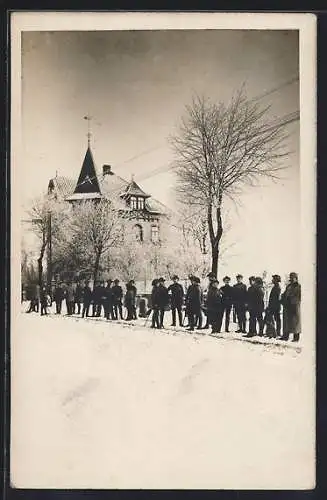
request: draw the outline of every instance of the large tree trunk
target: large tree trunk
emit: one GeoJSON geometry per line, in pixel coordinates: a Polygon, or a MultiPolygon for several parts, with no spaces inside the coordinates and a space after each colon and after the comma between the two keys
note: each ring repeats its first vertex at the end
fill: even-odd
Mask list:
{"type": "Polygon", "coordinates": [[[40,288],[42,287],[43,269],[43,259],[45,251],[46,245],[46,241],[43,241],[42,246],[40,251],[40,255],[38,259],[37,258],[38,266],[38,281],[40,288]]]}
{"type": "Polygon", "coordinates": [[[214,230],[213,215],[212,205],[210,204],[208,207],[208,211],[207,216],[210,240],[211,246],[212,262],[211,271],[215,274],[216,278],[218,274],[219,250],[219,246],[220,242],[223,232],[222,220],[221,215],[221,207],[219,206],[216,210],[216,231],[214,230]]]}

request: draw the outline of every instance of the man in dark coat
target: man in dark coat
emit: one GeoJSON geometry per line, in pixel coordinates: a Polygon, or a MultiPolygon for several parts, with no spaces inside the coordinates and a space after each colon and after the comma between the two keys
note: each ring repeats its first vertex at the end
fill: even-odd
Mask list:
{"type": "Polygon", "coordinates": [[[101,301],[102,293],[101,286],[100,282],[96,281],[95,280],[92,296],[92,303],[93,301],[92,310],[92,315],[93,317],[98,316],[99,308],[101,313],[101,301]]]}
{"type": "Polygon", "coordinates": [[[229,332],[230,316],[233,303],[233,288],[230,284],[230,277],[226,275],[223,279],[224,284],[220,289],[220,291],[222,295],[222,320],[225,313],[225,332],[229,332]]]}
{"type": "Polygon", "coordinates": [[[65,292],[66,306],[68,316],[73,314],[74,302],[74,293],[73,284],[70,282],[68,282],[67,285],[65,292]]]}
{"type": "Polygon", "coordinates": [[[186,307],[188,314],[188,330],[193,331],[195,327],[196,323],[196,319],[198,318],[201,313],[201,293],[199,285],[197,282],[197,278],[193,276],[190,276],[191,284],[188,288],[186,296],[186,307]]]}
{"type": "Polygon", "coordinates": [[[159,328],[163,328],[164,317],[165,311],[169,303],[169,298],[168,291],[165,285],[165,280],[162,276],[158,281],[158,293],[159,315],[159,328]]]}
{"type": "Polygon", "coordinates": [[[272,278],[273,287],[271,289],[269,296],[268,305],[265,314],[266,333],[269,338],[275,337],[279,337],[281,333],[281,319],[280,315],[281,309],[281,301],[280,303],[281,290],[280,283],[282,278],[278,275],[273,275],[272,278]]]}
{"type": "Polygon", "coordinates": [[[223,312],[222,299],[222,295],[218,287],[219,282],[214,278],[211,283],[211,286],[208,292],[207,301],[207,313],[209,317],[209,321],[212,326],[212,333],[220,333],[222,324],[223,312]]]}
{"type": "Polygon", "coordinates": [[[301,314],[300,310],[301,302],[301,286],[298,281],[298,277],[297,273],[293,272],[289,274],[289,283],[286,288],[282,295],[283,315],[283,335],[280,340],[288,340],[290,334],[293,334],[293,340],[291,341],[297,342],[299,341],[301,330],[301,314]]]}
{"type": "MultiPolygon", "coordinates": [[[[209,272],[207,276],[208,280],[208,287],[207,294],[208,294],[214,280],[216,280],[216,277],[214,273],[213,272],[209,272]]],[[[206,329],[210,327],[210,324],[208,315],[207,314],[206,322],[205,326],[202,328],[206,329]]],[[[206,309],[206,302],[204,305],[206,309]]]]}
{"type": "Polygon", "coordinates": [[[250,316],[249,321],[249,331],[246,337],[252,337],[257,335],[257,322],[259,326],[259,336],[263,336],[263,328],[264,324],[263,320],[264,302],[264,297],[263,284],[262,279],[252,276],[249,279],[250,285],[247,292],[247,303],[250,316]]]}
{"type": "Polygon", "coordinates": [[[131,281],[127,283],[126,288],[126,292],[124,302],[125,306],[127,310],[127,316],[126,320],[129,321],[135,319],[136,304],[136,300],[135,287],[131,281]]]}
{"type": "Polygon", "coordinates": [[[196,324],[198,330],[202,329],[202,309],[204,305],[203,302],[203,291],[201,285],[201,281],[199,277],[195,277],[194,279],[195,283],[199,290],[200,296],[200,307],[199,307],[195,317],[195,326],[196,324]]]}
{"type": "Polygon", "coordinates": [[[89,315],[89,310],[92,299],[92,291],[90,287],[89,281],[87,281],[83,289],[83,301],[82,318],[84,318],[84,316],[88,317],[89,315]]]}
{"type": "Polygon", "coordinates": [[[56,314],[61,314],[62,306],[62,304],[65,294],[62,284],[63,283],[60,283],[56,285],[54,292],[54,299],[56,306],[56,314]]]}
{"type": "Polygon", "coordinates": [[[112,280],[108,278],[106,286],[103,291],[104,300],[103,305],[104,303],[104,314],[106,319],[108,320],[113,318],[113,293],[112,280]]]}
{"type": "Polygon", "coordinates": [[[123,292],[122,288],[119,284],[119,280],[115,278],[114,282],[114,286],[112,287],[113,305],[113,319],[117,320],[118,319],[122,319],[123,317],[122,310],[122,306],[123,292]]]}
{"type": "Polygon", "coordinates": [[[130,280],[129,282],[130,288],[134,295],[133,306],[132,306],[133,308],[132,319],[136,320],[137,319],[136,302],[137,293],[137,289],[135,285],[135,281],[134,280],[130,280]]]}
{"type": "Polygon", "coordinates": [[[243,282],[243,277],[240,273],[236,277],[237,283],[233,287],[233,304],[235,308],[236,315],[238,323],[238,329],[235,333],[246,333],[246,308],[247,290],[246,286],[243,282]]]}
{"type": "Polygon", "coordinates": [[[152,282],[151,302],[152,316],[152,321],[151,328],[160,328],[159,309],[159,295],[158,291],[159,287],[158,279],[154,279],[152,282]]]}
{"type": "Polygon", "coordinates": [[[48,304],[48,297],[47,290],[45,286],[42,286],[40,289],[40,314],[42,315],[46,315],[48,314],[47,310],[48,304]]]}
{"type": "Polygon", "coordinates": [[[81,311],[82,293],[82,287],[79,281],[77,281],[74,293],[74,313],[79,315],[81,311]]]}
{"type": "Polygon", "coordinates": [[[182,312],[182,308],[184,295],[184,291],[182,286],[179,282],[178,284],[179,278],[176,274],[172,277],[173,283],[168,287],[168,291],[171,295],[171,299],[172,321],[172,326],[176,326],[176,310],[178,314],[179,323],[179,327],[183,325],[182,312]]]}

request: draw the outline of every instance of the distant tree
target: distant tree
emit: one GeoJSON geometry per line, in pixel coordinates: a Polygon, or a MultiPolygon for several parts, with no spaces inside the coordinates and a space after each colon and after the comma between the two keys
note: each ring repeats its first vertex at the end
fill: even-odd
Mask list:
{"type": "Polygon", "coordinates": [[[257,102],[248,99],[242,89],[235,94],[230,103],[216,103],[205,97],[194,97],[192,103],[186,109],[177,133],[169,139],[176,157],[175,166],[178,181],[177,190],[180,199],[183,203],[205,209],[211,252],[211,270],[217,275],[221,240],[223,233],[222,208],[225,197],[234,199],[243,186],[258,186],[264,178],[275,180],[279,179],[281,170],[286,167],[282,160],[289,154],[284,124],[279,121],[271,123],[268,118],[269,107],[263,107],[257,102]]]}
{"type": "Polygon", "coordinates": [[[83,201],[76,205],[72,210],[68,230],[71,236],[71,241],[75,242],[75,249],[77,241],[82,253],[90,259],[90,266],[93,271],[93,279],[97,281],[100,268],[100,262],[102,257],[110,250],[118,246],[121,242],[122,236],[124,232],[124,215],[121,211],[119,205],[115,200],[102,199],[95,203],[92,201],[83,201]]]}
{"type": "Polygon", "coordinates": [[[33,200],[31,207],[28,211],[28,214],[32,223],[32,229],[39,239],[39,256],[37,260],[38,278],[38,282],[41,287],[43,278],[43,262],[45,254],[50,238],[54,244],[62,238],[64,237],[62,231],[67,215],[67,209],[63,204],[56,202],[50,198],[43,196],[33,200]]]}

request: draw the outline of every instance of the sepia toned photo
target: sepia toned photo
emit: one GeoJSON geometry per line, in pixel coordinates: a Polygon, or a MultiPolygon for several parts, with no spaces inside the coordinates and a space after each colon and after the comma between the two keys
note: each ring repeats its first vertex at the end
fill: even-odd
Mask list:
{"type": "Polygon", "coordinates": [[[13,488],[158,489],[313,489],[315,485],[315,18],[306,14],[59,13],[16,13],[12,16],[11,191],[12,208],[11,371],[11,480],[13,488]]]}

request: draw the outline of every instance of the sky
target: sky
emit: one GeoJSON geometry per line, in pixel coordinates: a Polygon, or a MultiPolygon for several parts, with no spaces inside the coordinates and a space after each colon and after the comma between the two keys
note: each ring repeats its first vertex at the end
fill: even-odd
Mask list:
{"type": "MultiPolygon", "coordinates": [[[[57,174],[77,179],[87,146],[87,122],[82,118],[88,113],[92,116],[91,129],[92,133],[91,144],[95,162],[100,172],[103,164],[110,164],[114,172],[127,179],[133,174],[143,189],[165,204],[174,207],[174,175],[168,168],[172,160],[172,152],[166,139],[174,132],[186,105],[195,93],[206,95],[214,100],[228,102],[234,92],[244,83],[250,99],[273,89],[277,91],[261,99],[262,105],[271,105],[270,118],[274,119],[299,110],[299,82],[283,85],[298,76],[299,68],[298,36],[296,31],[207,30],[171,31],[42,32],[25,32],[22,36],[22,133],[23,141],[22,190],[21,197],[23,205],[46,189],[49,179],[57,174]]],[[[223,270],[232,274],[243,269],[251,273],[259,273],[265,269],[282,274],[298,268],[300,236],[299,121],[289,124],[290,148],[294,153],[289,159],[289,168],[283,172],[283,180],[275,184],[266,183],[261,188],[249,188],[237,200],[236,206],[227,203],[231,228],[224,237],[226,246],[234,244],[223,270]]]]}

